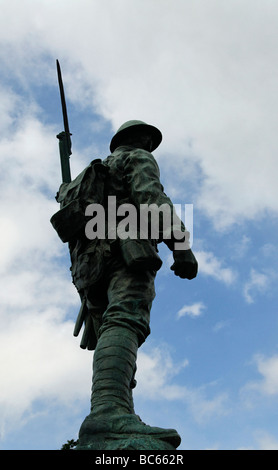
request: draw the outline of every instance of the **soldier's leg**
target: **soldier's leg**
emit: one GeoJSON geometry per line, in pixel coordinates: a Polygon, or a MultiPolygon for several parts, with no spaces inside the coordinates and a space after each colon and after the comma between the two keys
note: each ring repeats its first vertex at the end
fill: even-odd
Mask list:
{"type": "Polygon", "coordinates": [[[101,335],[104,331],[114,326],[120,326],[128,329],[137,336],[138,346],[142,344],[150,333],[150,314],[152,303],[155,297],[155,290],[154,285],[155,273],[148,271],[140,273],[136,273],[129,271],[124,265],[120,265],[110,276],[107,292],[107,298],[108,300],[107,307],[103,314],[102,323],[99,334],[101,335]]]}
{"type": "Polygon", "coordinates": [[[127,413],[134,413],[132,391],[136,383],[134,378],[136,367],[137,350],[150,332],[149,325],[151,304],[155,295],[154,286],[154,273],[135,274],[130,272],[121,264],[110,266],[107,294],[108,303],[102,317],[102,323],[99,330],[98,341],[94,356],[93,371],[92,404],[92,413],[98,413],[100,409],[104,411],[105,407],[111,411],[109,404],[113,400],[114,411],[118,409],[127,413]]]}
{"type": "Polygon", "coordinates": [[[176,446],[180,444],[180,438],[176,431],[152,427],[144,424],[134,412],[132,401],[132,386],[134,386],[134,377],[138,347],[146,338],[150,332],[149,324],[151,304],[155,295],[154,288],[154,273],[132,274],[123,266],[117,266],[117,269],[111,269],[107,294],[108,298],[108,305],[103,315],[97,344],[94,355],[91,412],[82,424],[79,435],[80,442],[86,442],[91,436],[104,433],[115,438],[133,433],[155,437],[169,442],[176,446]]]}

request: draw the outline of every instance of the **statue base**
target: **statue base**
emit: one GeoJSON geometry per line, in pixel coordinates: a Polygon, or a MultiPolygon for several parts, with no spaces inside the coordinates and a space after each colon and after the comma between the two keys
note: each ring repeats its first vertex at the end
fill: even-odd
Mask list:
{"type": "Polygon", "coordinates": [[[173,445],[165,441],[149,436],[145,436],[133,434],[127,437],[112,438],[107,435],[102,435],[88,436],[88,439],[84,436],[80,441],[80,438],[78,444],[75,449],[76,450],[135,450],[154,450],[171,451],[176,449],[173,445]]]}

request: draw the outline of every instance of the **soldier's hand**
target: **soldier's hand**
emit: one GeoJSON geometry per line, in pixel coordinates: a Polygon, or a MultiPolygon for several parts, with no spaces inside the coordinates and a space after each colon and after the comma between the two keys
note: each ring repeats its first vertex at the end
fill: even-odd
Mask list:
{"type": "Polygon", "coordinates": [[[192,251],[189,249],[187,250],[178,250],[173,252],[174,263],[171,267],[175,274],[176,275],[183,279],[192,279],[197,276],[198,268],[198,263],[192,251]]]}

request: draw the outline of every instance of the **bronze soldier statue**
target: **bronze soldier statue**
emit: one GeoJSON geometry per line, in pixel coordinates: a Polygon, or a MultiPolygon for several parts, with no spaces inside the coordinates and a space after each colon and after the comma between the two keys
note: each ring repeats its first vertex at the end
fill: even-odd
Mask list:
{"type": "MultiPolygon", "coordinates": [[[[88,218],[85,214],[87,206],[94,203],[101,204],[107,214],[111,198],[116,204],[116,215],[119,207],[130,203],[139,210],[142,204],[168,205],[173,216],[175,207],[165,193],[161,183],[158,165],[152,153],[159,145],[162,139],[161,132],[155,127],[140,121],[132,120],[122,125],[113,137],[110,146],[111,154],[104,160],[95,160],[73,181],[61,185],[57,198],[61,205],[61,210],[52,217],[51,221],[63,241],[69,243],[72,278],[80,296],[82,305],[77,321],[74,334],[78,334],[84,322],[85,326],[80,347],[94,350],[91,404],[91,411],[82,424],[79,434],[79,448],[95,448],[92,443],[104,436],[115,440],[135,434],[145,439],[151,438],[161,440],[177,449],[181,438],[175,430],[158,428],[144,424],[134,411],[132,391],[136,384],[135,378],[137,351],[150,333],[150,310],[155,295],[154,282],[156,274],[162,263],[158,255],[157,244],[163,241],[173,253],[174,262],[171,268],[178,277],[190,279],[196,278],[198,266],[188,242],[189,234],[181,221],[175,215],[168,226],[159,221],[159,239],[152,239],[149,233],[143,240],[138,237],[124,239],[117,232],[117,228],[124,215],[116,216],[116,226],[111,229],[105,216],[105,238],[87,237],[85,228],[88,218]],[[175,249],[177,230],[184,236],[185,249],[175,249]]],[[[63,132],[59,138],[63,139],[63,132]]]]}

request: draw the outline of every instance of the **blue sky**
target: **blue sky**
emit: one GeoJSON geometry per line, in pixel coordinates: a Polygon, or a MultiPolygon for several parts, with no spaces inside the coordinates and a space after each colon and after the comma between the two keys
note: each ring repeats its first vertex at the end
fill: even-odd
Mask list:
{"type": "Polygon", "coordinates": [[[63,128],[55,62],[58,57],[62,67],[73,147],[71,161],[72,175],[76,176],[94,158],[105,158],[109,153],[110,139],[123,122],[130,119],[140,119],[157,126],[163,134],[162,145],[153,153],[159,164],[165,191],[175,204],[194,204],[194,235],[193,250],[199,262],[199,276],[191,281],[178,279],[170,270],[171,254],[164,245],[160,249],[163,265],[156,278],[156,294],[151,317],[151,335],[139,351],[135,408],[145,423],[176,428],[182,436],[181,449],[278,449],[277,415],[278,411],[277,222],[278,207],[277,180],[277,97],[278,7],[275,1],[236,0],[228,2],[217,0],[90,0],[3,0],[1,4],[0,31],[0,106],[1,211],[0,371],[2,379],[0,391],[0,449],[58,449],[69,439],[76,438],[81,422],[89,412],[92,353],[79,349],[79,339],[73,338],[73,328],[80,301],[70,279],[68,249],[60,242],[49,221],[58,206],[54,198],[61,182],[57,135],[63,128]]]}

